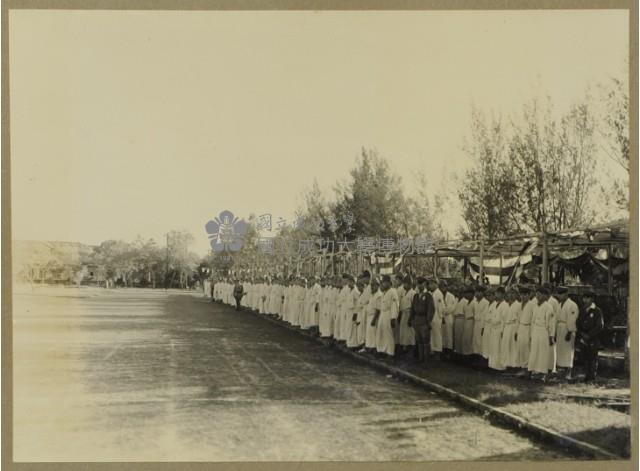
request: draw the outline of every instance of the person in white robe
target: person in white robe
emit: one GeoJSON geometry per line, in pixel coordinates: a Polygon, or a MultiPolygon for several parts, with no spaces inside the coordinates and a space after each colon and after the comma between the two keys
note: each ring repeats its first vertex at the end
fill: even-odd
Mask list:
{"type": "Polygon", "coordinates": [[[430,335],[431,339],[431,352],[434,354],[441,354],[443,349],[443,334],[444,312],[444,297],[442,291],[438,288],[435,280],[430,280],[429,285],[429,290],[431,293],[433,298],[435,311],[432,322],[430,335]]]}
{"type": "Polygon", "coordinates": [[[395,352],[395,341],[394,330],[396,326],[399,308],[399,301],[397,296],[397,292],[391,285],[391,279],[389,275],[383,275],[381,284],[382,294],[380,315],[377,320],[376,341],[376,346],[377,352],[389,356],[394,356],[395,352]]]}
{"type": "MultiPolygon", "coordinates": [[[[489,351],[488,364],[489,368],[500,371],[505,370],[507,366],[502,362],[501,343],[507,316],[509,309],[509,305],[504,298],[505,294],[505,287],[499,286],[495,292],[495,309],[490,309],[489,326],[489,351]]],[[[487,330],[485,326],[485,334],[487,330]]]]}
{"type": "Polygon", "coordinates": [[[477,299],[474,296],[474,289],[470,287],[465,290],[465,296],[468,301],[463,310],[464,316],[464,320],[462,344],[462,355],[466,356],[470,360],[474,352],[473,347],[473,343],[475,328],[475,313],[478,303],[477,299]]]}
{"type": "Polygon", "coordinates": [[[522,373],[527,371],[531,345],[531,325],[534,307],[537,305],[536,293],[528,287],[521,287],[520,290],[521,295],[522,309],[519,315],[517,323],[517,329],[515,337],[517,353],[517,358],[516,363],[517,367],[523,370],[522,373]]]}
{"type": "Polygon", "coordinates": [[[370,282],[370,276],[368,272],[366,272],[361,276],[360,281],[362,284],[360,297],[358,299],[358,316],[356,322],[356,345],[364,351],[364,347],[366,340],[366,328],[367,310],[370,298],[372,297],[370,282]]]}
{"type": "Polygon", "coordinates": [[[522,309],[522,305],[519,299],[519,293],[514,289],[507,291],[506,299],[509,307],[506,313],[505,323],[500,348],[502,364],[508,369],[517,368],[517,359],[518,353],[515,338],[517,331],[517,325],[519,316],[522,309]]]}
{"type": "Polygon", "coordinates": [[[557,347],[557,343],[555,337],[555,333],[557,329],[557,320],[560,314],[561,307],[560,303],[556,297],[554,288],[549,282],[544,285],[551,293],[548,299],[549,304],[553,307],[553,320],[554,342],[550,349],[549,362],[549,368],[550,372],[555,373],[556,371],[557,347]]]}
{"type": "Polygon", "coordinates": [[[470,301],[467,295],[469,289],[462,289],[459,294],[461,294],[453,312],[453,346],[454,352],[458,355],[463,355],[464,351],[463,347],[464,343],[465,317],[465,309],[470,301]]]}
{"type": "Polygon", "coordinates": [[[486,289],[483,285],[477,285],[475,294],[476,304],[474,312],[474,324],[472,350],[473,348],[473,354],[477,356],[477,360],[482,358],[482,342],[485,320],[489,305],[489,300],[485,297],[486,289]]]}
{"type": "Polygon", "coordinates": [[[371,295],[366,310],[367,314],[366,318],[365,347],[367,351],[372,352],[376,350],[377,319],[379,318],[381,306],[381,301],[383,294],[379,289],[380,285],[378,277],[373,277],[370,284],[371,290],[371,295]]]}
{"type": "Polygon", "coordinates": [[[548,301],[550,293],[548,289],[544,287],[539,287],[536,294],[537,303],[534,307],[532,316],[531,337],[531,346],[527,369],[534,374],[541,374],[545,378],[549,371],[550,362],[549,357],[552,353],[553,338],[555,334],[554,327],[555,320],[554,317],[553,307],[548,301]]]}
{"type": "Polygon", "coordinates": [[[451,355],[453,350],[453,335],[454,313],[458,300],[452,292],[448,290],[448,285],[445,279],[439,282],[439,288],[442,293],[443,299],[443,318],[444,322],[442,326],[442,348],[448,359],[451,355]]]}
{"type": "Polygon", "coordinates": [[[491,335],[490,335],[492,323],[496,313],[498,303],[495,300],[495,292],[492,288],[486,291],[486,297],[489,304],[484,316],[484,326],[482,334],[482,343],[481,352],[484,359],[488,361],[490,353],[490,347],[491,343],[490,341],[491,335]]]}
{"type": "Polygon", "coordinates": [[[415,344],[415,332],[409,321],[411,314],[411,307],[415,291],[413,288],[413,281],[408,274],[403,280],[403,284],[402,291],[398,293],[399,295],[399,309],[398,334],[398,338],[397,340],[400,347],[406,352],[414,348],[415,344]]]}
{"type": "Polygon", "coordinates": [[[560,303],[560,309],[556,324],[557,325],[556,338],[557,367],[563,369],[565,378],[570,378],[572,373],[575,349],[575,337],[577,330],[576,324],[579,312],[578,306],[569,296],[567,287],[558,287],[557,292],[560,303]]]}

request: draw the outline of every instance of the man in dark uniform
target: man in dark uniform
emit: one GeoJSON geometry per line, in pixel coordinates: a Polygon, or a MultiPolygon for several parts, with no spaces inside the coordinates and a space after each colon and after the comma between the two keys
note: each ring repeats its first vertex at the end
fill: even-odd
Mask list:
{"type": "Polygon", "coordinates": [[[413,327],[415,332],[415,338],[418,362],[425,363],[430,353],[430,330],[435,310],[433,298],[430,292],[426,289],[427,285],[427,280],[423,277],[418,277],[417,282],[417,292],[413,297],[408,325],[413,327]]]}
{"type": "Polygon", "coordinates": [[[235,299],[236,305],[236,311],[240,311],[240,304],[241,300],[244,295],[244,290],[243,286],[237,278],[235,281],[235,285],[233,291],[233,295],[235,299]]]}
{"type": "Polygon", "coordinates": [[[579,315],[577,321],[577,335],[582,357],[586,368],[585,382],[590,382],[595,381],[597,373],[598,361],[598,352],[600,345],[599,337],[604,327],[604,321],[602,311],[595,305],[595,294],[592,290],[583,294],[583,304],[585,308],[579,315]]]}

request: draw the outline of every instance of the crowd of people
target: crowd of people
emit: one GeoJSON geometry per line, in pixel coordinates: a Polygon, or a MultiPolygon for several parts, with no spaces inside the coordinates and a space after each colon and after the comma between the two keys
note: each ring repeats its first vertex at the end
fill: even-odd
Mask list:
{"type": "Polygon", "coordinates": [[[417,362],[426,365],[435,357],[444,361],[458,361],[518,376],[546,380],[550,374],[562,379],[572,380],[576,346],[580,350],[586,372],[585,381],[593,381],[596,377],[600,333],[604,326],[602,311],[595,305],[595,293],[583,293],[582,309],[570,298],[566,287],[545,284],[541,286],[488,287],[482,284],[448,284],[445,280],[397,275],[372,276],[367,270],[357,277],[350,274],[328,278],[292,278],[266,277],[252,280],[227,278],[208,280],[204,287],[206,293],[215,301],[276,317],[290,324],[358,351],[393,357],[412,354],[417,362]]]}

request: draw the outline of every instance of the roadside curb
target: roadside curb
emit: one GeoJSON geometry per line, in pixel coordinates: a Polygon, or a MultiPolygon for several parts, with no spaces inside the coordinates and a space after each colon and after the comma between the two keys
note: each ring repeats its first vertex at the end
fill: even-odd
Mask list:
{"type": "MultiPolygon", "coordinates": [[[[338,346],[334,349],[376,369],[411,382],[416,385],[445,397],[450,400],[459,404],[470,410],[481,413],[483,417],[507,427],[519,433],[534,437],[539,440],[578,454],[594,459],[603,460],[624,460],[625,458],[610,452],[592,444],[586,443],[527,420],[512,413],[500,409],[441,385],[415,375],[405,370],[359,354],[345,347],[338,346]]],[[[291,330],[324,346],[328,345],[320,338],[278,319],[244,308],[242,310],[248,312],[273,324],[291,330]]]]}

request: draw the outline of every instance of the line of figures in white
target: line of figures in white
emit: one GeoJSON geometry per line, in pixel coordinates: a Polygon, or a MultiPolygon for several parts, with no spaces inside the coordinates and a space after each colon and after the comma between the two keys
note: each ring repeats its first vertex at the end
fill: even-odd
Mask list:
{"type": "Polygon", "coordinates": [[[417,362],[426,365],[433,355],[445,360],[453,359],[484,366],[501,372],[545,380],[549,374],[571,381],[576,345],[580,346],[586,372],[585,381],[594,381],[596,376],[600,333],[604,326],[602,313],[595,303],[595,293],[583,293],[583,310],[569,297],[567,287],[539,286],[489,287],[461,283],[449,286],[445,280],[384,275],[378,278],[366,271],[356,278],[348,273],[336,278],[255,279],[251,280],[226,278],[207,280],[204,285],[204,293],[215,301],[276,317],[292,325],[340,343],[355,350],[391,357],[412,352],[417,362]]]}

